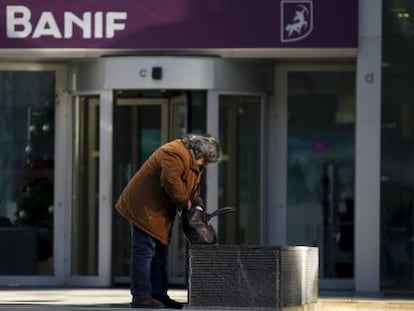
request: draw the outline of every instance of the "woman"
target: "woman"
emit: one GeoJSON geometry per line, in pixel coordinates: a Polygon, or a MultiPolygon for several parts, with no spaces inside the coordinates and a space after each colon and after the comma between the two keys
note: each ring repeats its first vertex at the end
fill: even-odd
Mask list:
{"type": "Polygon", "coordinates": [[[131,307],[138,308],[142,307],[149,308],[154,307],[183,308],[182,304],[171,299],[167,294],[168,287],[167,266],[168,246],[177,209],[183,207],[191,208],[192,202],[204,208],[204,203],[197,190],[204,170],[208,163],[214,163],[219,161],[221,154],[220,145],[214,137],[208,134],[202,135],[189,134],[185,138],[175,140],[160,147],[149,157],[131,179],[121,194],[116,204],[117,211],[130,222],[132,231],[131,246],[131,288],[132,300],[131,307]]]}

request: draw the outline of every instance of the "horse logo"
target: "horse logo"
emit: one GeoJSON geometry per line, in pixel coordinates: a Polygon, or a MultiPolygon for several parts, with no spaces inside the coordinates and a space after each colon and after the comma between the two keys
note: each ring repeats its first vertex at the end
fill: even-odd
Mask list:
{"type": "Polygon", "coordinates": [[[281,0],[281,42],[293,42],[301,40],[305,38],[311,34],[313,30],[313,5],[312,0],[281,0]]]}

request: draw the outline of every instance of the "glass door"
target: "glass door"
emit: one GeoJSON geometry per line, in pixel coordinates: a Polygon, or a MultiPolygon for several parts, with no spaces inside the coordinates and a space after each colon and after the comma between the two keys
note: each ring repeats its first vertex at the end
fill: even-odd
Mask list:
{"type": "MultiPolygon", "coordinates": [[[[167,141],[182,137],[188,133],[205,133],[206,115],[206,91],[170,90],[154,90],[150,91],[134,90],[120,90],[115,92],[114,98],[113,163],[113,205],[125,186],[133,175],[154,150],[167,141]]],[[[130,226],[114,209],[113,214],[113,246],[112,267],[115,283],[129,283],[130,267],[130,226]]],[[[180,225],[180,221],[177,217],[173,229],[169,249],[169,283],[184,286],[186,278],[186,242],[180,225]]],[[[205,189],[204,184],[201,191],[205,189]]]]}
{"type": "Polygon", "coordinates": [[[286,139],[280,139],[287,142],[286,149],[287,154],[286,163],[278,163],[280,172],[286,171],[286,244],[293,245],[318,246],[320,251],[320,266],[321,288],[326,280],[330,283],[330,288],[335,287],[351,288],[354,274],[354,190],[355,140],[355,72],[353,68],[312,67],[293,68],[293,67],[280,68],[279,90],[283,95],[281,102],[284,106],[286,122],[286,139]]]}
{"type": "MultiPolygon", "coordinates": [[[[206,103],[206,93],[203,91],[177,91],[170,94],[169,99],[169,140],[183,137],[189,133],[205,133],[206,115],[205,111],[206,103]]],[[[177,216],[173,227],[169,251],[169,283],[177,285],[182,285],[186,284],[187,274],[187,244],[182,230],[181,219],[177,216]]],[[[205,193],[205,181],[203,177],[201,184],[201,193],[203,197],[205,193]]]]}
{"type": "Polygon", "coordinates": [[[263,110],[264,94],[210,92],[209,107],[209,116],[219,115],[218,120],[211,119],[208,131],[213,134],[217,132],[223,153],[222,160],[216,165],[209,167],[207,171],[208,177],[207,185],[209,190],[207,208],[212,211],[218,208],[229,206],[237,208],[236,212],[219,216],[216,220],[219,244],[244,244],[257,245],[262,243],[262,177],[263,154],[262,150],[263,124],[263,110]]]}
{"type": "MultiPolygon", "coordinates": [[[[150,93],[138,98],[134,98],[124,92],[118,91],[115,98],[114,115],[114,140],[113,163],[113,177],[114,181],[113,186],[113,198],[115,202],[125,186],[133,175],[154,150],[167,141],[168,137],[168,99],[158,97],[150,93]]],[[[130,227],[122,217],[114,210],[113,217],[113,250],[112,263],[115,282],[120,283],[128,283],[130,272],[130,227]]]]}
{"type": "Polygon", "coordinates": [[[110,224],[112,207],[111,195],[108,190],[112,183],[111,168],[112,128],[108,125],[112,120],[112,94],[108,90],[94,93],[77,94],[73,97],[71,114],[72,118],[72,150],[70,167],[72,172],[67,188],[69,193],[71,193],[66,223],[67,231],[66,245],[67,257],[65,264],[65,283],[72,286],[109,286],[111,282],[110,268],[111,230],[110,224]]]}
{"type": "MultiPolygon", "coordinates": [[[[178,214],[173,227],[169,251],[169,282],[175,284],[185,284],[186,274],[186,242],[178,214]]],[[[188,94],[180,94],[170,98],[169,102],[171,111],[170,114],[170,138],[175,139],[184,137],[187,133],[188,129],[188,109],[188,94]]]]}
{"type": "Polygon", "coordinates": [[[100,157],[99,134],[99,121],[100,99],[98,95],[92,96],[80,96],[75,98],[73,113],[74,117],[73,132],[73,169],[72,190],[71,233],[71,255],[70,276],[98,276],[99,214],[99,163],[100,157]]]}

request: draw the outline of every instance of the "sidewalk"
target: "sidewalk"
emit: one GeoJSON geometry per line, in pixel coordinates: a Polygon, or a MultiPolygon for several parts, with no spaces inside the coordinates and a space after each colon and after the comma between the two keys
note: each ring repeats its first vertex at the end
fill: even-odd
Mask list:
{"type": "MultiPolygon", "coordinates": [[[[129,290],[125,288],[96,289],[94,288],[44,288],[40,289],[0,288],[0,310],[21,311],[50,311],[54,310],[61,311],[82,311],[105,310],[112,311],[133,310],[129,308],[130,297],[129,290]]],[[[377,297],[366,297],[358,296],[354,293],[342,293],[331,292],[327,293],[320,293],[320,297],[317,304],[311,306],[295,308],[286,308],[285,311],[294,311],[298,310],[313,311],[348,311],[352,310],[365,311],[403,311],[414,310],[414,296],[409,299],[404,299],[377,297]]],[[[175,289],[169,291],[169,295],[176,300],[185,303],[187,302],[187,290],[175,289]]],[[[187,307],[186,310],[203,310],[200,308],[196,308],[187,307]]],[[[210,311],[219,309],[207,308],[204,309],[210,311]]],[[[155,310],[153,309],[139,309],[142,310],[155,310]]]]}

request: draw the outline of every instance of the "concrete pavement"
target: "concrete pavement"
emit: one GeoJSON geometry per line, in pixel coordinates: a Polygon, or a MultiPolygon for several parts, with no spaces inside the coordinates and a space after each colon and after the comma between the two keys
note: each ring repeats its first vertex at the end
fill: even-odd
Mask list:
{"type": "MultiPolygon", "coordinates": [[[[0,310],[21,311],[50,311],[54,310],[59,311],[82,311],[105,310],[112,311],[131,310],[129,307],[130,297],[129,290],[125,288],[111,288],[107,289],[83,288],[43,288],[39,289],[15,288],[0,288],[0,310]]],[[[320,293],[320,297],[317,303],[311,306],[286,308],[284,311],[294,311],[298,310],[309,311],[349,311],[353,310],[364,311],[414,311],[414,297],[402,298],[369,297],[352,293],[339,293],[331,292],[329,293],[320,293]]],[[[173,299],[185,303],[187,302],[187,291],[180,289],[173,289],[168,292],[173,299]]],[[[202,308],[196,308],[186,307],[187,310],[202,310],[202,308]]],[[[213,311],[219,309],[211,308],[205,308],[205,310],[213,311]]],[[[155,310],[153,309],[139,309],[142,310],[155,310]]]]}
{"type": "MultiPolygon", "coordinates": [[[[84,310],[131,310],[129,306],[130,299],[130,294],[128,289],[105,289],[83,288],[41,289],[15,289],[5,288],[0,290],[0,310],[84,310]]],[[[187,302],[187,291],[183,290],[170,290],[169,294],[176,300],[185,303],[187,302]]]]}

